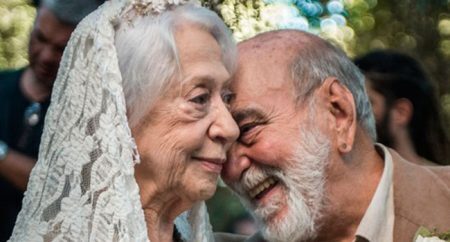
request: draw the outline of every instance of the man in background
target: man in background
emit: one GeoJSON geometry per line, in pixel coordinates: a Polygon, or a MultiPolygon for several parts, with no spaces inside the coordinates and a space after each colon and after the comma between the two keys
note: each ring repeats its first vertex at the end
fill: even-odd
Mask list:
{"type": "Polygon", "coordinates": [[[450,165],[450,138],[444,122],[442,113],[437,96],[430,80],[418,61],[408,55],[388,50],[377,50],[356,58],[354,62],[365,73],[367,91],[372,104],[376,122],[378,142],[393,148],[402,156],[413,163],[425,165],[435,164],[450,165]]]}
{"type": "Polygon", "coordinates": [[[81,19],[99,6],[101,2],[94,0],[73,1],[67,0],[60,1],[54,0],[43,0],[39,5],[33,28],[30,35],[29,50],[29,66],[18,70],[9,70],[0,72],[0,193],[2,197],[0,201],[0,241],[6,241],[11,234],[17,214],[20,210],[22,199],[28,180],[29,175],[37,159],[40,140],[42,134],[44,118],[48,107],[53,84],[58,70],[61,57],[72,32],[81,19]]]}

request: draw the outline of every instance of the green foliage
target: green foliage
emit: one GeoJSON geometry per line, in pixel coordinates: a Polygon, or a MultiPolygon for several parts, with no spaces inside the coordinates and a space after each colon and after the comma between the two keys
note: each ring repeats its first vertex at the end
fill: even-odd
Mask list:
{"type": "Polygon", "coordinates": [[[417,232],[416,233],[416,237],[415,235],[416,239],[419,235],[425,238],[427,238],[436,237],[444,241],[449,242],[450,242],[450,230],[446,232],[441,233],[436,229],[430,230],[426,228],[422,227],[421,226],[417,232]]]}
{"type": "Polygon", "coordinates": [[[7,0],[0,2],[0,69],[15,68],[26,65],[27,63],[28,37],[32,26],[36,10],[25,0],[7,0]]]}
{"type": "Polygon", "coordinates": [[[227,231],[234,220],[244,214],[245,210],[241,204],[239,200],[228,188],[219,186],[214,196],[206,202],[210,218],[211,223],[214,231],[227,231]]]}
{"type": "Polygon", "coordinates": [[[351,56],[363,54],[372,49],[381,49],[388,48],[400,50],[407,53],[421,60],[435,81],[441,95],[450,92],[450,53],[450,5],[444,0],[435,0],[431,1],[419,0],[400,0],[396,1],[384,0],[346,0],[345,2],[349,12],[349,26],[354,29],[355,33],[353,40],[351,40],[349,51],[351,56]]]}
{"type": "Polygon", "coordinates": [[[354,36],[347,44],[346,52],[351,56],[355,56],[363,54],[372,49],[395,49],[407,53],[421,61],[432,78],[434,86],[437,88],[445,115],[449,117],[447,127],[450,127],[450,102],[449,102],[450,90],[450,2],[445,0],[399,0],[395,1],[387,0],[344,0],[349,13],[348,22],[349,27],[354,30],[354,36]]]}

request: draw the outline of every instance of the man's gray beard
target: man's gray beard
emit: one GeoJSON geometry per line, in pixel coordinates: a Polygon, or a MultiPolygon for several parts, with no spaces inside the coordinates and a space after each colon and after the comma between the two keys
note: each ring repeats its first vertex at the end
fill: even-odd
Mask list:
{"type": "Polygon", "coordinates": [[[241,200],[246,208],[253,214],[265,239],[272,242],[303,241],[312,239],[317,236],[316,232],[318,228],[321,215],[325,201],[324,193],[325,175],[325,171],[328,161],[330,150],[330,143],[326,137],[318,130],[314,130],[300,129],[300,141],[296,146],[297,150],[292,159],[285,162],[289,165],[283,170],[275,169],[272,167],[253,166],[247,171],[240,185],[232,185],[233,189],[240,195],[241,200]],[[287,199],[279,196],[274,197],[263,207],[257,207],[249,201],[248,195],[244,191],[252,187],[271,176],[276,177],[287,195],[287,199]],[[272,218],[286,202],[288,210],[281,218],[272,218]]]}

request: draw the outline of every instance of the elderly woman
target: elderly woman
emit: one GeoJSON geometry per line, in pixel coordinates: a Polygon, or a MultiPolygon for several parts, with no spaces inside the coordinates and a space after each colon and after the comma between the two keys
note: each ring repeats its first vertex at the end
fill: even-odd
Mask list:
{"type": "Polygon", "coordinates": [[[227,109],[228,102],[232,96],[226,87],[235,63],[235,46],[225,26],[217,16],[209,10],[189,4],[176,5],[173,0],[159,1],[143,0],[139,1],[111,0],[85,19],[76,29],[65,51],[52,96],[51,106],[47,115],[38,163],[32,173],[21,211],[11,241],[208,241],[213,239],[203,200],[212,196],[215,191],[217,179],[226,158],[226,151],[238,135],[238,129],[227,109]]]}

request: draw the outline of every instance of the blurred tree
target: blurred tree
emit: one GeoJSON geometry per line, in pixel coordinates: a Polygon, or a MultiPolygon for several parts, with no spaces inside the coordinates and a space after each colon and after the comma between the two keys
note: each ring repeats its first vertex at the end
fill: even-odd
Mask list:
{"type": "Polygon", "coordinates": [[[354,30],[355,34],[348,45],[350,46],[347,50],[351,56],[361,55],[372,49],[395,49],[407,53],[421,61],[424,66],[432,78],[437,91],[437,94],[440,98],[446,120],[450,128],[450,6],[450,1],[446,0],[399,0],[395,1],[385,0],[344,0],[344,2],[349,14],[348,26],[354,30]]]}
{"type": "Polygon", "coordinates": [[[450,6],[450,2],[446,0],[399,0],[395,1],[385,0],[345,0],[349,13],[349,26],[355,30],[355,36],[352,41],[352,55],[358,55],[366,53],[369,49],[386,48],[396,49],[407,53],[419,59],[425,66],[430,74],[436,82],[435,84],[442,95],[450,92],[450,6]]]}
{"type": "Polygon", "coordinates": [[[27,57],[28,45],[28,39],[36,12],[34,8],[28,0],[7,0],[0,2],[0,69],[16,68],[24,66],[28,63],[27,57]]]}

